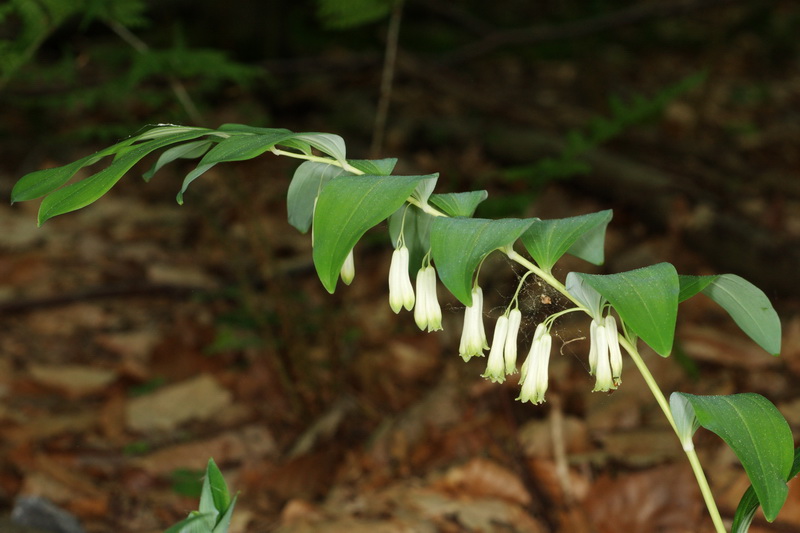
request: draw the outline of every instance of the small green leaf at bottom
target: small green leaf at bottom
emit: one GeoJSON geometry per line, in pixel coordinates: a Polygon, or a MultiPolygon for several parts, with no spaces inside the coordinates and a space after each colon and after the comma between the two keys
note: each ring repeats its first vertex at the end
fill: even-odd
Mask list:
{"type": "Polygon", "coordinates": [[[786,482],[792,468],[794,443],[792,433],[787,422],[773,404],[761,395],[750,393],[721,396],[700,396],[684,393],[674,393],[682,396],[691,403],[700,425],[718,435],[733,449],[745,469],[768,521],[773,521],[784,503],[788,493],[786,482]]]}
{"type": "MultiPolygon", "coordinates": [[[[745,492],[738,505],[735,513],[731,529],[731,533],[747,533],[757,510],[759,506],[759,501],[752,486],[750,486],[745,492]]],[[[787,479],[788,482],[800,473],[800,447],[795,449],[793,466],[787,479]]]]}

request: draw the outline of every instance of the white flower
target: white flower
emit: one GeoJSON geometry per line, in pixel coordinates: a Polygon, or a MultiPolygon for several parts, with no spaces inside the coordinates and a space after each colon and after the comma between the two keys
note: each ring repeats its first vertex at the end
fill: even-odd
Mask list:
{"type": "Polygon", "coordinates": [[[404,307],[409,311],[413,308],[415,301],[414,291],[410,279],[408,270],[409,266],[409,252],[407,247],[404,245],[394,250],[391,261],[389,275],[389,295],[390,305],[393,311],[397,314],[404,307]]]}
{"type": "Polygon", "coordinates": [[[605,328],[609,352],[610,366],[615,388],[621,384],[622,358],[619,342],[616,320],[610,313],[605,319],[605,328]]]}
{"type": "Polygon", "coordinates": [[[472,292],[472,304],[466,308],[464,323],[459,349],[459,353],[466,362],[473,356],[483,356],[483,350],[488,349],[487,341],[483,323],[483,295],[480,287],[475,287],[472,292]]]}
{"type": "Polygon", "coordinates": [[[530,401],[535,404],[539,404],[545,401],[544,396],[548,386],[548,369],[552,340],[545,326],[542,322],[536,328],[532,345],[527,358],[520,371],[521,390],[517,400],[524,402],[530,401]]]}
{"type": "Polygon", "coordinates": [[[416,293],[417,299],[414,311],[415,320],[419,328],[429,332],[442,329],[442,313],[438,300],[436,282],[436,273],[433,266],[429,265],[419,270],[416,277],[416,293]]]}
{"type": "Polygon", "coordinates": [[[517,307],[509,313],[509,321],[504,352],[505,374],[509,375],[517,372],[516,364],[517,354],[517,339],[518,333],[521,323],[521,313],[517,307]]]}
{"type": "Polygon", "coordinates": [[[507,338],[507,334],[509,325],[509,316],[503,315],[497,321],[495,328],[485,373],[481,376],[489,379],[493,382],[497,382],[502,383],[505,379],[504,349],[507,338]]]}
{"type": "Polygon", "coordinates": [[[608,339],[604,323],[600,324],[593,320],[590,329],[590,352],[589,356],[590,364],[590,373],[596,374],[596,382],[593,392],[601,391],[604,392],[616,388],[613,380],[609,356],[608,339]]]}
{"type": "Polygon", "coordinates": [[[353,250],[351,249],[345,260],[340,272],[341,279],[346,285],[350,285],[355,276],[355,272],[354,257],[353,250]]]}

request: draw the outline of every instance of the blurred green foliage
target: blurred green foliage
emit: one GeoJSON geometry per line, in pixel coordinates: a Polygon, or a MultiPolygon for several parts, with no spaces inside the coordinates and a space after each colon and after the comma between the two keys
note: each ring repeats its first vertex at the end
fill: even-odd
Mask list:
{"type": "Polygon", "coordinates": [[[391,0],[349,0],[345,2],[338,0],[318,0],[318,6],[317,15],[324,26],[331,29],[347,29],[377,21],[387,16],[392,4],[391,0]]]}
{"type": "Polygon", "coordinates": [[[156,115],[165,120],[187,123],[202,121],[202,113],[194,106],[227,86],[247,88],[265,72],[262,68],[233,61],[221,50],[188,45],[179,24],[169,31],[172,43],[153,46],[139,39],[132,30],[147,31],[151,26],[146,3],[141,0],[11,0],[0,8],[0,92],[14,82],[14,91],[5,90],[4,101],[35,116],[54,115],[77,117],[89,112],[100,113],[105,120],[80,125],[86,129],[70,129],[71,135],[99,138],[115,138],[128,132],[133,122],[141,122],[141,116],[156,115]]]}
{"type": "Polygon", "coordinates": [[[489,199],[480,206],[481,216],[499,216],[523,212],[547,183],[591,172],[591,166],[581,158],[587,152],[621,135],[634,126],[645,123],[657,117],[669,103],[702,83],[708,74],[704,71],[689,76],[663,88],[651,97],[635,94],[626,101],[613,95],[609,99],[609,106],[611,113],[610,117],[599,116],[592,118],[583,128],[577,128],[567,132],[563,149],[554,156],[541,158],[529,165],[510,167],[502,170],[499,176],[507,182],[524,181],[526,185],[525,192],[489,199]]]}

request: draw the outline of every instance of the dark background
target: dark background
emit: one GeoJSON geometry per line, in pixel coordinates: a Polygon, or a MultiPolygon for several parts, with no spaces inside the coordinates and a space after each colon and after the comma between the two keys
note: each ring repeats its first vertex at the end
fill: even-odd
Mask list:
{"type": "MultiPolygon", "coordinates": [[[[240,531],[396,530],[485,531],[701,531],[707,527],[683,457],[635,372],[614,396],[593,395],[585,369],[586,323],[559,325],[547,405],[536,407],[516,403],[516,380],[495,386],[481,381],[482,361],[463,364],[455,353],[462,311],[444,292],[445,332],[420,335],[408,314],[391,315],[385,298],[389,251],[383,231],[370,232],[357,249],[355,283],[328,296],[314,276],[308,240],[285,223],[285,193],[295,162],[269,156],[217,168],[195,183],[181,208],[172,199],[191,163],[177,162],[144,185],[139,166],[98,204],[35,228],[35,202],[0,209],[1,423],[0,505],[9,510],[19,494],[40,494],[77,515],[89,531],[157,531],[192,509],[196,472],[212,454],[241,494],[240,531]],[[131,411],[138,398],[195,380],[208,375],[186,403],[222,402],[159,427],[135,424],[131,411]]],[[[439,192],[488,189],[490,196],[477,215],[563,217],[613,207],[605,266],[597,268],[567,258],[557,275],[573,270],[609,273],[669,260],[684,274],[737,273],[763,288],[784,319],[784,358],[772,359],[738,334],[726,315],[701,297],[682,307],[675,358],[648,358],[664,390],[704,393],[760,392],[775,402],[797,429],[796,382],[800,366],[799,274],[800,270],[800,43],[800,6],[796,1],[542,2],[404,2],[390,103],[381,148],[372,148],[390,13],[379,6],[374,18],[336,29],[349,15],[368,12],[374,2],[328,2],[343,13],[332,15],[316,2],[75,2],[14,0],[0,20],[0,190],[5,195],[25,172],[68,163],[154,123],[216,126],[228,122],[340,134],[351,158],[398,157],[397,173],[440,173],[439,192]]],[[[697,435],[724,515],[730,516],[746,484],[734,458],[720,453],[715,437],[697,435]]],[[[488,330],[517,281],[503,261],[484,272],[488,330]]],[[[549,312],[540,286],[528,284],[528,326],[549,312]]],[[[782,528],[800,527],[797,495],[791,494],[782,528]]]]}

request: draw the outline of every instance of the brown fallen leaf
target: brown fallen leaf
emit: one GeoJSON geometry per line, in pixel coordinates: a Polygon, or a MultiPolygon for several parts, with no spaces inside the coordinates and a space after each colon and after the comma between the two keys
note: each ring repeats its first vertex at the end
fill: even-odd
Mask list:
{"type": "Polygon", "coordinates": [[[175,384],[166,386],[151,394],[133,399],[128,403],[126,410],[126,422],[129,429],[140,432],[172,430],[184,423],[193,420],[206,420],[232,404],[232,395],[228,390],[220,386],[212,376],[205,374],[175,384]]]}
{"type": "Polygon", "coordinates": [[[454,366],[448,365],[442,373],[441,381],[424,396],[401,414],[381,426],[372,440],[371,455],[378,465],[393,460],[404,462],[408,460],[408,450],[423,442],[424,437],[432,428],[437,430],[451,426],[461,420],[464,406],[459,400],[459,393],[456,381],[457,372],[454,366]]]}
{"type": "MultiPolygon", "coordinates": [[[[548,460],[532,458],[528,462],[528,466],[540,492],[552,503],[566,509],[570,503],[564,494],[564,480],[557,470],[556,465],[552,460],[548,460]]],[[[582,501],[586,496],[590,487],[589,479],[574,469],[570,469],[566,478],[571,498],[575,501],[582,501]]]]}
{"type": "Polygon", "coordinates": [[[28,371],[33,380],[38,383],[58,390],[70,399],[74,399],[90,395],[103,390],[117,379],[117,373],[113,370],[81,365],[45,365],[33,364],[28,366],[28,371]]]}
{"type": "Polygon", "coordinates": [[[585,501],[586,509],[598,533],[617,533],[621,531],[672,533],[695,533],[707,530],[711,520],[703,515],[702,499],[689,466],[680,464],[650,469],[613,478],[609,475],[603,475],[593,484],[585,501]]]}
{"type": "Polygon", "coordinates": [[[185,264],[181,265],[171,264],[150,264],[147,268],[147,279],[153,283],[182,287],[195,287],[209,289],[214,289],[218,287],[218,282],[204,270],[202,266],[197,264],[185,264]]]}
{"type": "Polygon", "coordinates": [[[64,307],[38,310],[31,314],[31,319],[28,323],[33,334],[44,335],[70,335],[82,328],[93,330],[98,330],[108,326],[113,319],[112,315],[100,305],[78,302],[64,307]]]}
{"type": "Polygon", "coordinates": [[[206,466],[209,457],[213,457],[218,464],[260,459],[264,457],[272,456],[277,453],[277,446],[271,432],[261,425],[252,425],[236,431],[231,431],[210,439],[194,441],[165,448],[134,460],[133,464],[153,475],[163,475],[168,474],[179,468],[195,470],[203,470],[206,466]]]}
{"type": "Polygon", "coordinates": [[[41,454],[36,456],[35,465],[36,470],[26,476],[20,491],[22,495],[43,497],[63,507],[81,517],[99,517],[107,514],[109,507],[109,495],[95,485],[91,478],[71,465],[66,465],[61,461],[41,454]]]}
{"type": "Polygon", "coordinates": [[[530,503],[531,497],[518,475],[510,470],[488,459],[478,457],[472,459],[465,464],[451,468],[444,475],[433,487],[461,497],[484,498],[498,498],[517,503],[524,506],[530,503]]]}
{"type": "Polygon", "coordinates": [[[160,333],[154,329],[142,329],[142,330],[108,333],[97,335],[95,340],[98,345],[124,359],[130,359],[141,362],[148,359],[153,349],[160,339],[160,333]]]}
{"type": "Polygon", "coordinates": [[[40,440],[63,434],[77,434],[88,431],[97,424],[97,413],[92,411],[50,416],[44,415],[35,417],[25,421],[24,425],[4,428],[3,437],[8,441],[14,443],[35,440],[40,440]]]}
{"type": "Polygon", "coordinates": [[[499,532],[508,531],[510,527],[517,533],[544,533],[545,530],[540,523],[530,516],[517,504],[500,499],[481,498],[477,499],[460,496],[450,496],[428,488],[407,489],[399,501],[409,507],[417,509],[425,517],[433,521],[439,526],[439,530],[448,530],[444,528],[450,526],[455,531],[478,532],[499,532]]]}

